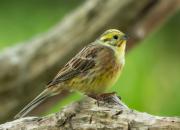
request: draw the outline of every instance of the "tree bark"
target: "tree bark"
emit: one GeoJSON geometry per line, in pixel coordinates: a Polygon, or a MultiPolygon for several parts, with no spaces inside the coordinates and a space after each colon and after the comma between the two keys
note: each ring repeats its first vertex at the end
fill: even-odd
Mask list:
{"type": "Polygon", "coordinates": [[[168,130],[176,130],[180,129],[180,118],[172,117],[164,117],[154,116],[146,113],[142,113],[134,110],[129,109],[127,106],[114,95],[104,101],[97,101],[93,99],[88,97],[84,100],[74,103],[64,108],[61,112],[43,117],[27,117],[23,118],[10,122],[0,125],[0,130],[22,130],[20,129],[27,130],[98,130],[129,130],[133,129],[138,130],[161,130],[159,129],[168,130]]]}
{"type": "MultiPolygon", "coordinates": [[[[166,7],[171,7],[162,18],[164,20],[170,14],[176,10],[178,4],[178,0],[164,1],[150,0],[141,0],[141,2],[136,1],[132,0],[110,0],[92,0],[86,2],[76,10],[70,14],[66,17],[57,25],[48,32],[42,35],[38,36],[27,42],[8,49],[0,54],[0,66],[1,70],[0,77],[0,112],[0,121],[6,120],[12,117],[20,108],[24,104],[28,102],[39,93],[49,80],[51,80],[59,70],[62,65],[66,62],[78,51],[85,45],[91,42],[95,39],[105,30],[109,28],[116,28],[126,32],[126,31],[131,32],[132,38],[136,40],[130,40],[130,45],[135,43],[139,40],[143,39],[149,32],[146,28],[148,26],[140,26],[143,23],[147,23],[152,16],[151,15],[155,8],[158,8],[158,6],[162,6],[162,3],[166,3],[166,7]],[[141,27],[140,34],[145,34],[139,36],[138,29],[139,25],[140,27],[141,27]],[[146,20],[146,16],[150,16],[148,20],[146,20]]],[[[157,14],[161,14],[157,10],[159,9],[155,10],[157,14]]],[[[162,10],[168,10],[163,8],[162,10]]],[[[155,28],[156,26],[150,27],[155,28]]]]}

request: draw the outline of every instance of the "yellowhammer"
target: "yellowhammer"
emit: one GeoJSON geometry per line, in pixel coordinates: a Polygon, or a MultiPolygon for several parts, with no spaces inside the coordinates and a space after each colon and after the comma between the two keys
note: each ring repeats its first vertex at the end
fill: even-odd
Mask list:
{"type": "Polygon", "coordinates": [[[106,31],[94,42],[86,46],[74,57],[62,68],[52,81],[48,84],[46,89],[32,101],[14,117],[16,118],[23,117],[34,108],[46,99],[51,96],[57,95],[63,90],[75,90],[90,96],[97,95],[102,93],[115,83],[119,76],[123,68],[125,61],[125,51],[127,36],[123,33],[115,29],[111,29],[106,31]]]}

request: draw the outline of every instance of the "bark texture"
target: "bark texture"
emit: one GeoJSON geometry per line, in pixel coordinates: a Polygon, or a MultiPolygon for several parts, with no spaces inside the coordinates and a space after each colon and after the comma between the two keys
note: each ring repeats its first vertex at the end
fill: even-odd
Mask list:
{"type": "Polygon", "coordinates": [[[26,104],[28,102],[39,93],[49,80],[53,78],[63,64],[69,60],[75,53],[81,49],[81,47],[93,41],[100,34],[105,30],[111,28],[116,28],[126,32],[128,31],[132,37],[130,41],[130,46],[135,43],[139,40],[144,38],[150,31],[158,25],[178,8],[178,0],[165,1],[149,0],[141,0],[141,2],[133,0],[91,0],[86,2],[76,10],[67,16],[57,25],[46,33],[36,37],[31,40],[13,47],[6,50],[0,54],[0,66],[1,70],[0,77],[0,121],[6,120],[14,115],[18,111],[22,108],[22,104],[26,104]],[[157,15],[163,19],[156,21],[148,20],[157,15]],[[158,8],[160,7],[170,7],[168,8],[158,8]],[[151,24],[152,22],[157,24],[151,24]],[[148,26],[151,25],[151,28],[148,26]]]}
{"type": "Polygon", "coordinates": [[[108,102],[100,101],[97,105],[97,101],[93,99],[88,97],[84,100],[72,104],[64,108],[61,112],[43,117],[28,117],[20,119],[0,125],[0,130],[98,130],[132,130],[161,130],[159,129],[168,130],[180,130],[180,118],[172,117],[164,117],[154,116],[146,113],[142,113],[134,110],[129,109],[121,100],[117,102],[118,98],[115,96],[112,97],[115,99],[108,99],[108,102]]]}

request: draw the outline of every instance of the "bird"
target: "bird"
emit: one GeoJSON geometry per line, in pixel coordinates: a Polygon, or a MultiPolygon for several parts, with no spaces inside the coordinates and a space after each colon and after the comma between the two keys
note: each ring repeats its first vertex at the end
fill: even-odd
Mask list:
{"type": "Polygon", "coordinates": [[[87,45],[68,62],[62,68],[53,79],[53,80],[48,83],[44,91],[43,91],[33,100],[20,111],[15,117],[17,119],[26,116],[28,113],[45,100],[50,97],[61,93],[64,90],[77,91],[85,95],[92,97],[96,97],[96,95],[102,94],[106,92],[116,82],[120,75],[122,71],[125,64],[125,53],[126,43],[128,38],[126,34],[116,29],[109,29],[103,33],[93,42],[87,45]]]}

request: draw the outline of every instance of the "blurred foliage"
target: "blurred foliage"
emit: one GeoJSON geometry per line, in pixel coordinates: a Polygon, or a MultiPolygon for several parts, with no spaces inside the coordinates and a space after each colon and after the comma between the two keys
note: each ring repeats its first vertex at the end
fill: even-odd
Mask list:
{"type": "MultiPolygon", "coordinates": [[[[162,115],[180,115],[180,79],[179,81],[180,73],[180,43],[180,33],[179,29],[180,17],[180,12],[179,12],[167,21],[165,25],[158,29],[154,32],[147,38],[136,46],[130,51],[128,53],[126,57],[126,64],[123,73],[119,80],[116,84],[112,89],[112,91],[116,91],[122,97],[123,101],[127,103],[130,108],[136,109],[140,111],[145,111],[153,114],[162,115]]],[[[52,0],[54,1],[46,0],[30,0],[32,1],[24,0],[17,1],[13,0],[1,0],[0,9],[0,50],[6,46],[29,39],[33,36],[46,31],[53,25],[57,23],[63,16],[78,5],[80,1],[76,2],[75,0],[52,0]]],[[[73,94],[53,107],[49,112],[51,113],[57,111],[65,105],[81,98],[81,94],[73,94]]]]}
{"type": "Polygon", "coordinates": [[[160,28],[154,32],[147,38],[136,46],[127,54],[126,61],[126,65],[123,73],[118,82],[113,89],[113,90],[118,92],[122,97],[122,98],[130,107],[141,111],[145,111],[153,114],[160,115],[180,115],[180,33],[179,29],[180,17],[180,12],[179,12],[170,19],[160,28]]]}
{"type": "Polygon", "coordinates": [[[0,50],[4,47],[10,45],[12,45],[18,42],[21,42],[25,40],[29,39],[33,36],[45,31],[60,20],[64,15],[65,14],[69,12],[82,2],[82,0],[77,1],[75,0],[52,0],[54,1],[48,0],[30,0],[32,1],[26,0],[0,0],[0,50]]]}

